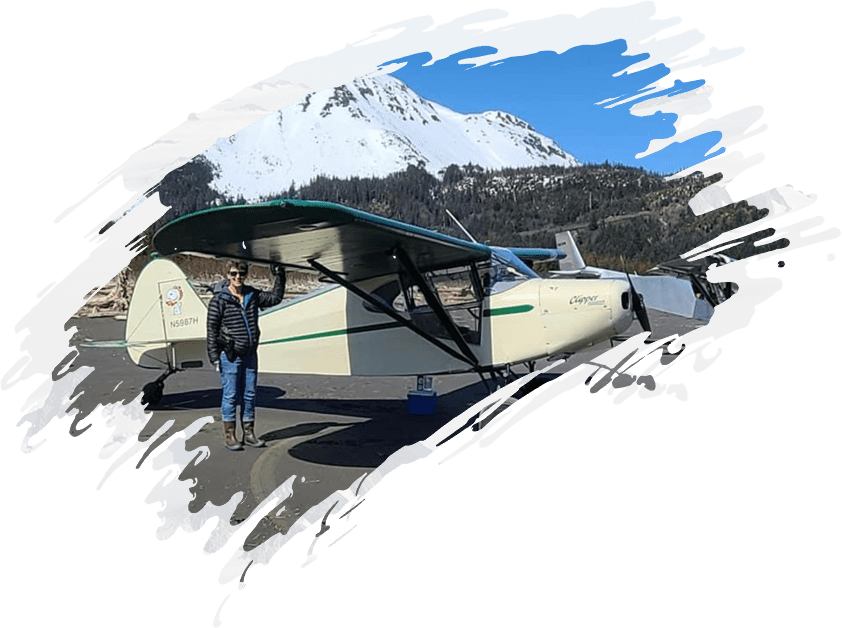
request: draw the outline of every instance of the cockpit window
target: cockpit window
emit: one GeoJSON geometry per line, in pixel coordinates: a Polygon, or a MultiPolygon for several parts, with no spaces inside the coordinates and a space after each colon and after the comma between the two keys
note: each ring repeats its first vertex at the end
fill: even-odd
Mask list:
{"type": "MultiPolygon", "coordinates": [[[[483,298],[507,290],[527,280],[539,277],[536,273],[508,249],[492,247],[492,254],[489,260],[468,266],[424,273],[426,287],[433,292],[464,339],[471,344],[480,344],[483,313],[483,298]]],[[[420,287],[402,272],[399,278],[384,284],[370,293],[373,298],[406,316],[416,325],[428,333],[440,338],[451,339],[450,334],[439,317],[428,303],[420,287]]],[[[373,312],[381,311],[367,301],[362,307],[373,312]]]]}
{"type": "MultiPolygon", "coordinates": [[[[475,271],[470,267],[459,267],[425,274],[427,280],[450,318],[466,342],[479,345],[481,332],[482,295],[480,293],[475,271]]],[[[416,300],[418,308],[409,312],[415,322],[437,337],[451,339],[449,335],[426,302],[416,300]]],[[[412,286],[413,291],[418,290],[418,286],[412,286]]]]}

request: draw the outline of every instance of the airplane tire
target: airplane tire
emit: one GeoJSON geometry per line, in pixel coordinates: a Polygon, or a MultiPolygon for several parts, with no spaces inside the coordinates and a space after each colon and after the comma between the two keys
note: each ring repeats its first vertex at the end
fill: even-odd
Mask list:
{"type": "Polygon", "coordinates": [[[156,404],[160,402],[163,396],[163,392],[164,386],[163,382],[154,381],[145,385],[142,390],[143,394],[141,400],[141,404],[156,404]]]}

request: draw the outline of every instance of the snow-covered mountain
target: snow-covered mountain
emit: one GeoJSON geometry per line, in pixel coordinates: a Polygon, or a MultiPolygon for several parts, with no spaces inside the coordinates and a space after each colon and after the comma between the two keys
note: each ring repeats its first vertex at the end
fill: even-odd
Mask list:
{"type": "Polygon", "coordinates": [[[523,120],[505,112],[489,111],[478,114],[461,114],[422,98],[399,80],[389,75],[357,79],[349,84],[308,95],[298,103],[268,116],[228,138],[221,139],[204,154],[219,170],[212,187],[230,198],[241,196],[247,200],[284,192],[293,183],[301,186],[320,174],[344,178],[355,176],[383,176],[403,170],[410,164],[423,165],[428,172],[436,175],[450,164],[475,164],[487,169],[541,165],[579,165],[578,161],[559,147],[553,140],[541,135],[523,120]]]}

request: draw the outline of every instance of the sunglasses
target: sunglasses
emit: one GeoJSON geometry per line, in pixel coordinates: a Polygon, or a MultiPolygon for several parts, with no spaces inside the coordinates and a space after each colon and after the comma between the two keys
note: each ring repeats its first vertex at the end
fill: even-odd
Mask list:
{"type": "Polygon", "coordinates": [[[247,275],[247,270],[246,272],[240,271],[229,271],[229,276],[234,277],[246,277],[247,275]]]}

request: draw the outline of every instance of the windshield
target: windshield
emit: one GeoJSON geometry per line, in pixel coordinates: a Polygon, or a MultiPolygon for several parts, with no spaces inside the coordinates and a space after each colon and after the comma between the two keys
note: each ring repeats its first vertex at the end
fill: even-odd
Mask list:
{"type": "Polygon", "coordinates": [[[510,273],[514,273],[524,279],[531,278],[536,278],[540,277],[519,258],[508,249],[499,247],[491,247],[493,252],[492,257],[492,267],[503,266],[505,271],[510,273]]]}
{"type": "Polygon", "coordinates": [[[492,255],[490,260],[479,267],[485,294],[490,295],[509,289],[528,279],[538,278],[537,274],[507,248],[492,247],[492,255]]]}

